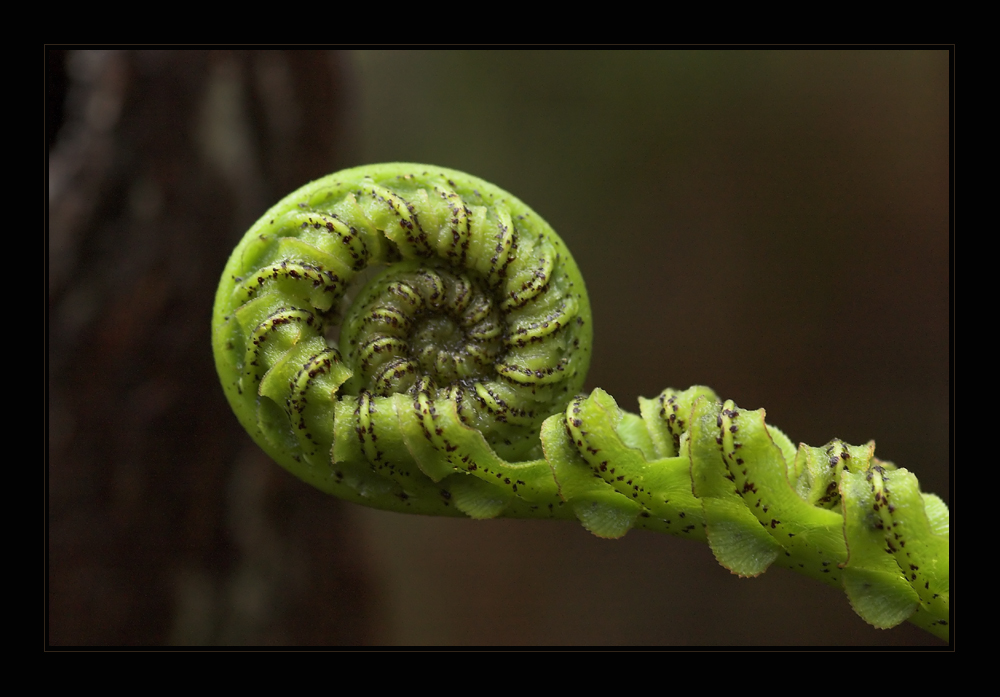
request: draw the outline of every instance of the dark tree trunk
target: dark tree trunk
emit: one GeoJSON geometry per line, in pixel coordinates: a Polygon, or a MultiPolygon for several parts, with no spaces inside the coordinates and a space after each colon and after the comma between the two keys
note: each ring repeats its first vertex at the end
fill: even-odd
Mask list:
{"type": "Polygon", "coordinates": [[[280,197],[308,181],[344,166],[346,85],[337,55],[322,52],[54,51],[49,56],[49,390],[48,631],[51,645],[275,644],[356,644],[377,641],[368,576],[341,504],[284,474],[243,434],[217,383],[210,347],[210,317],[216,282],[230,250],[249,225],[280,197]]]}

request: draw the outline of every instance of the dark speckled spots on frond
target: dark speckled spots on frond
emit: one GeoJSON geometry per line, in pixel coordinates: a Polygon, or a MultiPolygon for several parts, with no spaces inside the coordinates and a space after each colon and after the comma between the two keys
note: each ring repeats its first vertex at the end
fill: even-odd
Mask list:
{"type": "Polygon", "coordinates": [[[913,474],[874,457],[874,443],[854,447],[835,439],[822,448],[794,444],[758,412],[720,401],[709,388],[671,389],[639,402],[639,415],[624,411],[603,389],[580,395],[591,355],[591,311],[583,280],[567,247],[545,221],[512,195],[473,176],[427,165],[391,164],[350,169],[314,182],[285,198],[252,227],[233,253],[220,282],[212,324],[217,369],[231,406],[249,433],[275,460],[311,485],[351,501],[388,510],[436,515],[575,519],[595,535],[615,539],[638,527],[706,541],[722,566],[741,576],[756,576],[772,565],[783,566],[844,589],[853,608],[872,625],[889,628],[907,619],[945,639],[949,634],[949,511],[939,498],[921,492],[913,474]],[[362,269],[374,271],[341,317],[341,300],[357,287],[362,269]],[[339,346],[327,342],[333,324],[339,327],[339,346]]]}

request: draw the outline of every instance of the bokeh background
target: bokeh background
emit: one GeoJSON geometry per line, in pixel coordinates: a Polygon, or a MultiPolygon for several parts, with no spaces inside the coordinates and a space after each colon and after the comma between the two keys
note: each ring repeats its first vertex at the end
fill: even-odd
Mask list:
{"type": "Polygon", "coordinates": [[[734,578],[714,561],[708,546],[636,530],[619,541],[598,540],[574,523],[444,520],[366,510],[314,492],[271,463],[239,428],[216,382],[209,344],[210,311],[217,277],[242,232],[278,198],[324,173],[375,161],[425,162],[467,171],[511,191],[549,221],[573,251],[592,296],[596,342],[587,388],[604,387],[628,410],[668,386],[708,385],[745,408],[760,408],[796,442],[878,441],[877,454],[915,472],[923,487],[950,502],[949,299],[949,53],[945,51],[262,51],[47,51],[47,130],[49,142],[48,639],[53,645],[288,644],[335,645],[880,645],[941,644],[915,627],[873,630],[853,613],[843,593],[776,568],[753,580],[734,578]]]}

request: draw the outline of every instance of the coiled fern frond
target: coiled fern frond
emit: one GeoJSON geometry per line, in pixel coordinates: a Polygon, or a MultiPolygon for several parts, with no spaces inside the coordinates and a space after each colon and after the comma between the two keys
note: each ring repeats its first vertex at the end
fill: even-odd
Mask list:
{"type": "Polygon", "coordinates": [[[764,410],[748,411],[720,399],[708,387],[668,390],[639,402],[639,414],[623,411],[603,389],[580,395],[589,364],[592,340],[590,305],[582,278],[565,244],[537,214],[509,193],[470,175],[424,164],[384,164],[345,170],[307,185],[278,203],[250,229],[231,256],[217,291],[213,322],[213,345],[220,379],[235,413],[256,442],[284,468],[323,491],[369,507],[431,515],[575,519],[599,537],[618,538],[634,526],[707,541],[720,564],[740,576],[756,576],[775,563],[843,588],[856,612],[875,627],[891,627],[907,619],[946,640],[949,635],[949,511],[939,497],[921,492],[914,474],[874,457],[874,442],[855,447],[835,440],[820,448],[798,445],[764,420],[764,410]],[[341,307],[368,270],[376,271],[347,307],[341,307]]]}

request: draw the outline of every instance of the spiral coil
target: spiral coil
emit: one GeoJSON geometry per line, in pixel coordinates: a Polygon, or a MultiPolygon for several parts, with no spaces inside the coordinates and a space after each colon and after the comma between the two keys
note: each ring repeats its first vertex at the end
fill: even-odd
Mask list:
{"type": "Polygon", "coordinates": [[[310,184],[278,204],[254,226],[234,253],[217,295],[215,341],[220,374],[236,413],[261,446],[291,471],[323,489],[379,507],[436,514],[454,512],[456,503],[468,500],[469,482],[449,482],[433,487],[420,470],[469,470],[455,461],[447,435],[453,426],[481,434],[490,450],[507,461],[540,459],[540,425],[580,390],[588,368],[591,343],[590,309],[583,282],[568,250],[547,224],[520,201],[486,182],[455,171],[416,165],[384,165],[345,171],[310,184]],[[366,283],[341,319],[340,303],[363,269],[386,267],[366,283]],[[339,347],[328,346],[327,335],[339,321],[339,347]],[[414,460],[416,450],[435,463],[414,460]]]}

